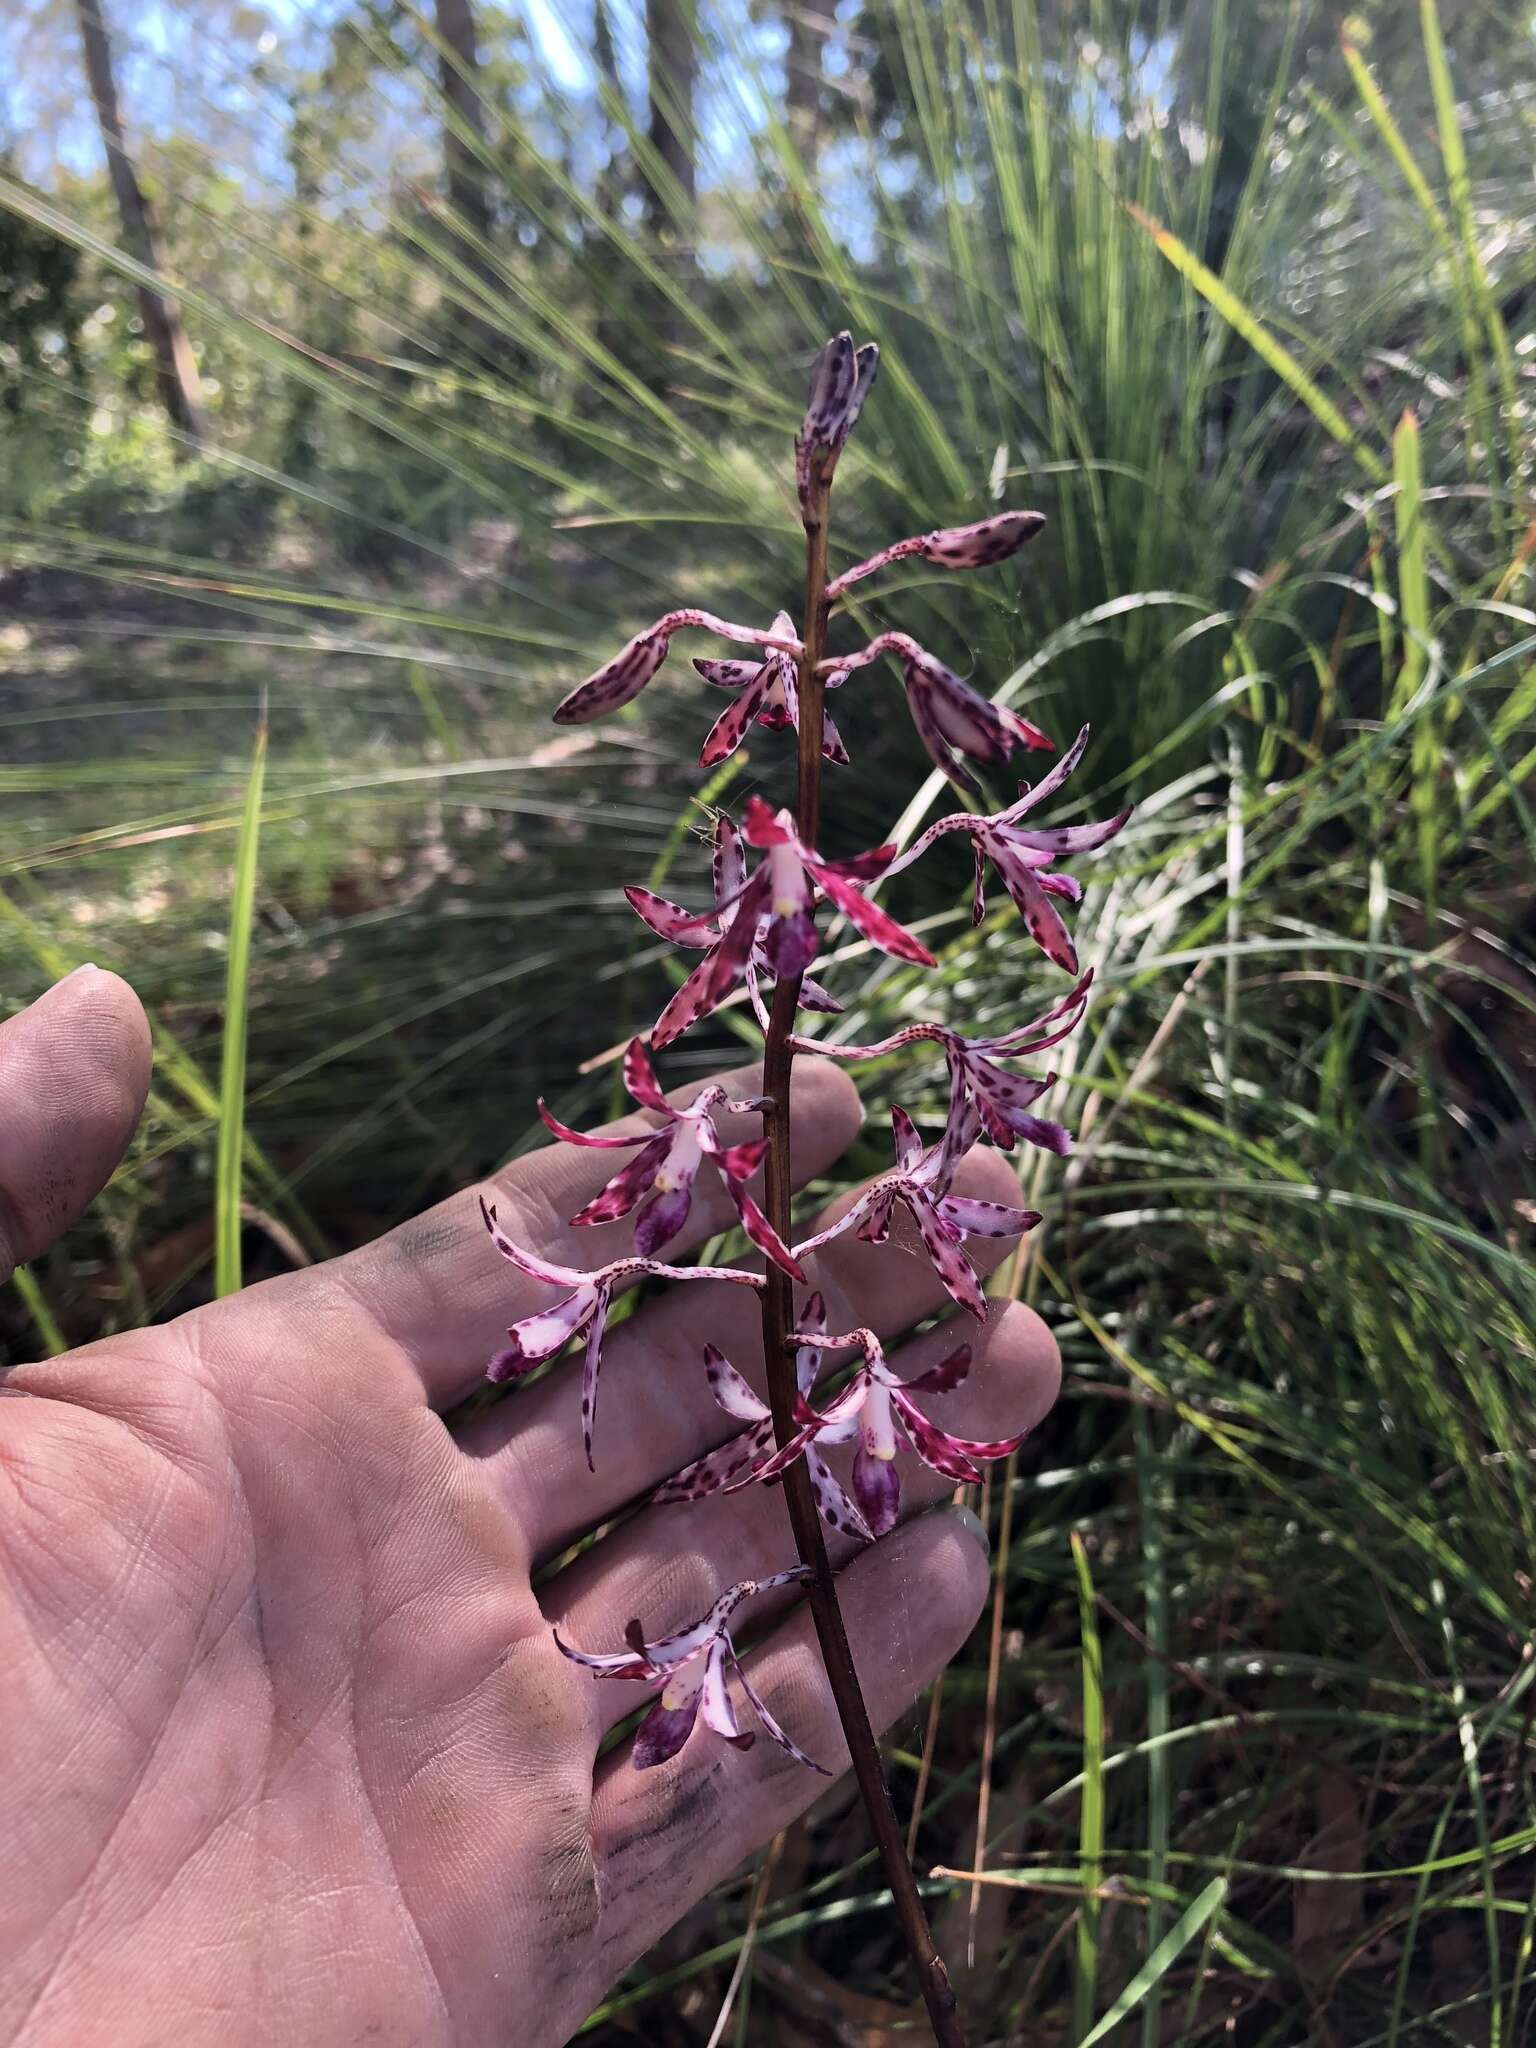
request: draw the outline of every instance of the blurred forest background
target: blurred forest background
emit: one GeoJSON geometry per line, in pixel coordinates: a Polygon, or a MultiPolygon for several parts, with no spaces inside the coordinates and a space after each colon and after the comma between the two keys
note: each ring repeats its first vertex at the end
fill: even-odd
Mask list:
{"type": "MultiPolygon", "coordinates": [[[[907,575],[878,610],[1063,738],[1092,719],[1084,808],[1135,796],[1136,821],[1092,871],[1078,930],[1100,994],[1051,1100],[1078,1149],[1024,1167],[1048,1223],[1004,1278],[1053,1322],[1068,1368],[1059,1410],[977,1502],[995,1537],[991,1615],[887,1757],[979,2041],[1019,2048],[1218,2042],[1249,2048],[1508,2048],[1536,2038],[1533,1715],[1536,798],[1536,11],[1468,0],[913,0],[434,0],[10,0],[0,30],[0,997],[13,1008],[86,957],[130,976],[155,1022],[156,1086],[133,1157],[84,1225],[0,1296],[0,1343],[13,1361],[144,1320],[371,1235],[534,1140],[537,1094],[580,1123],[614,1101],[613,1045],[653,1015],[669,969],[618,894],[627,879],[704,901],[703,799],[786,787],[786,758],[766,735],[701,792],[702,712],[683,661],[610,727],[556,731],[557,695],[673,601],[766,618],[799,578],[789,447],[813,346],[839,325],[882,342],[884,373],[840,476],[835,558],[1002,503],[1038,505],[1051,525],[1022,560],[966,585],[907,575]]],[[[857,1808],[841,1789],[621,1983],[585,2037],[604,2044],[897,2043],[913,2020],[857,1808]]],[[[941,955],[940,1003],[1004,1029],[1051,986],[1001,913],[972,933],[962,863],[935,858],[895,904],[941,955]]],[[[871,672],[837,709],[855,760],[828,795],[832,852],[915,829],[941,800],[894,691],[871,672]]],[[[837,1036],[868,1038],[933,1001],[932,988],[836,935],[837,1036]]],[[[672,1082],[754,1035],[737,1009],[672,1061],[672,1082]]],[[[883,1165],[882,1074],[851,1172],[883,1165]]],[[[903,1101],[939,1113],[941,1071],[903,1070],[903,1101]]]]}

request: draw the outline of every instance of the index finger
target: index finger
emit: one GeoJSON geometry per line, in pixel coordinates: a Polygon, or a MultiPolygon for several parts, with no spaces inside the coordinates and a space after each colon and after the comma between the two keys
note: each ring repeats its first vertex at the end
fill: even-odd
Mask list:
{"type": "MultiPolygon", "coordinates": [[[[480,1187],[463,1191],[326,1269],[366,1306],[385,1333],[408,1355],[434,1403],[442,1406],[468,1393],[482,1377],[509,1324],[549,1304],[550,1289],[521,1275],[494,1252],[481,1219],[478,1196],[496,1205],[501,1226],[518,1245],[553,1263],[590,1271],[630,1253],[633,1219],[576,1228],[568,1219],[593,1198],[623,1160],[632,1156],[557,1143],[515,1161],[480,1187]]],[[[856,1089],[842,1069],[813,1056],[795,1061],[791,1091],[792,1154],[799,1186],[827,1170],[855,1137],[863,1116],[856,1089]]],[[[687,1223],[661,1254],[670,1263],[738,1220],[716,1172],[699,1175],[687,1223]]],[[[761,1090],[760,1069],[747,1069],[695,1082],[671,1092],[668,1099],[684,1107],[710,1082],[722,1082],[735,1097],[752,1097],[761,1090]]],[[[715,1119],[727,1145],[760,1135],[761,1118],[718,1111],[715,1119]]],[[[643,1111],[603,1128],[606,1135],[649,1132],[660,1119],[643,1111]]]]}

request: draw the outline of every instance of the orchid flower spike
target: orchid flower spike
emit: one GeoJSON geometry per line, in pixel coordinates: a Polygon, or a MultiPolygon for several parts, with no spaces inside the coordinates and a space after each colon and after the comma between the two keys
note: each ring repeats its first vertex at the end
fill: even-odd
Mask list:
{"type": "Polygon", "coordinates": [[[896,542],[840,574],[827,586],[827,599],[834,602],[856,583],[904,559],[920,557],[946,569],[969,570],[990,566],[1011,556],[1035,537],[1045,525],[1045,515],[1031,510],[1006,511],[965,526],[935,530],[896,542]]]}
{"type": "Polygon", "coordinates": [[[901,1482],[894,1462],[899,1449],[912,1449],[924,1464],[951,1480],[977,1482],[983,1477],[978,1464],[1006,1457],[1018,1448],[1027,1432],[1000,1440],[972,1440],[944,1431],[921,1411],[912,1396],[917,1393],[945,1393],[964,1381],[973,1362],[970,1345],[961,1345],[930,1369],[903,1383],[888,1366],[877,1336],[866,1327],[841,1335],[810,1334],[808,1341],[818,1351],[858,1346],[864,1359],[845,1388],[821,1412],[813,1408],[802,1392],[795,1407],[799,1428],[793,1438],[752,1476],[772,1484],[803,1454],[809,1461],[819,1446],[859,1440],[851,1475],[852,1492],[864,1522],[877,1540],[895,1525],[900,1510],[901,1482]]]}
{"type": "Polygon", "coordinates": [[[902,666],[909,709],[926,751],[945,776],[963,790],[979,798],[980,786],[958,758],[961,754],[992,765],[1003,765],[1019,743],[1031,749],[1054,750],[1054,743],[1042,730],[1013,712],[988,700],[904,633],[883,633],[852,656],[831,658],[823,665],[829,687],[844,681],[849,673],[887,654],[902,666]]]}
{"type": "Polygon", "coordinates": [[[537,1111],[547,1128],[564,1143],[595,1149],[641,1149],[582,1210],[569,1219],[575,1226],[609,1223],[637,1209],[634,1237],[635,1250],[645,1258],[654,1255],[683,1228],[691,1210],[694,1181],[705,1157],[714,1162],[751,1241],[792,1278],[803,1281],[803,1274],[744,1185],[760,1165],[767,1148],[767,1138],[725,1146],[716,1125],[713,1112],[722,1108],[737,1115],[763,1111],[767,1099],[733,1100],[719,1084],[707,1085],[686,1109],[675,1108],[663,1095],[643,1040],[635,1038],[626,1051],[623,1069],[625,1084],[634,1101],[664,1118],[661,1128],[623,1136],[584,1134],[559,1121],[540,1098],[537,1111]]]}
{"type": "Polygon", "coordinates": [[[1071,1136],[1061,1124],[1029,1114],[1029,1107],[1055,1083],[1056,1073],[1039,1076],[1018,1075],[996,1064],[999,1059],[1030,1056],[1061,1042],[1077,1028],[1085,1014],[1092,975],[1091,969],[1059,1002],[1041,1016],[998,1036],[969,1038],[940,1024],[920,1023],[905,1027],[883,1040],[862,1045],[792,1037],[795,1049],[849,1061],[880,1058],[921,1042],[931,1042],[943,1050],[950,1077],[950,1121],[960,1118],[968,1102],[974,1104],[983,1132],[1002,1150],[1012,1150],[1018,1139],[1064,1157],[1071,1149],[1071,1136]]]}
{"type": "MultiPolygon", "coordinates": [[[[772,1410],[714,1345],[705,1349],[705,1365],[711,1392],[724,1412],[746,1426],[733,1438],[683,1469],[652,1494],[654,1504],[694,1501],[718,1492],[735,1492],[761,1478],[777,1454],[772,1410]]],[[[818,1452],[812,1439],[802,1445],[812,1492],[821,1516],[833,1530],[869,1543],[875,1534],[818,1452]]],[[[812,1294],[801,1313],[798,1332],[807,1340],[796,1349],[797,1388],[802,1401],[809,1396],[820,1370],[821,1346],[816,1341],[827,1329],[823,1296],[812,1294]]]]}
{"type": "Polygon", "coordinates": [[[802,506],[809,501],[814,479],[829,480],[840,453],[855,426],[879,367],[879,345],[870,342],[855,349],[850,333],[842,331],[825,344],[812,366],[807,409],[795,446],[797,486],[802,506]]]}
{"type": "Polygon", "coordinates": [[[628,641],[620,652],[574,689],[560,703],[553,714],[554,723],[583,724],[610,714],[634,699],[655,676],[666,659],[672,635],[685,628],[703,630],[729,640],[793,654],[801,653],[801,644],[791,628],[786,634],[779,631],[779,622],[767,630],[737,625],[697,608],[682,608],[668,613],[628,641]]]}
{"type": "Polygon", "coordinates": [[[840,1219],[793,1249],[798,1260],[854,1227],[865,1242],[882,1243],[888,1238],[896,1206],[899,1202],[910,1214],[942,1284],[956,1302],[981,1320],[986,1304],[978,1276],[964,1249],[965,1236],[1018,1237],[1040,1221],[1040,1213],[1007,1205],[954,1196],[949,1190],[961,1159],[978,1137],[982,1123],[973,1103],[952,1103],[950,1120],[939,1143],[926,1149],[913,1121],[899,1105],[891,1109],[898,1166],[875,1179],[840,1219]]]}
{"type": "MultiPolygon", "coordinates": [[[[669,1003],[650,1034],[653,1048],[660,1049],[720,1004],[744,978],[759,944],[766,964],[777,978],[799,977],[816,956],[820,944],[813,913],[817,887],[848,916],[860,933],[883,951],[916,964],[937,964],[924,946],[869,899],[860,885],[879,878],[892,855],[885,846],[844,861],[826,861],[802,844],[788,810],[773,811],[760,797],[751,797],[743,815],[743,837],[766,855],[750,878],[712,912],[678,918],[667,935],[688,938],[723,926],[704,957],[669,1003]],[[728,925],[722,918],[727,907],[735,909],[728,925]]],[[[659,931],[655,913],[659,900],[632,889],[625,892],[638,914],[659,931]]]]}
{"type": "MultiPolygon", "coordinates": [[[[694,658],[694,667],[705,680],[718,687],[739,692],[735,702],[721,715],[707,736],[700,757],[701,766],[713,767],[737,751],[753,721],[768,730],[799,729],[798,679],[796,658],[788,653],[773,651],[762,661],[694,658]]],[[[833,721],[824,715],[822,756],[837,765],[847,765],[849,756],[833,721]]],[[[774,620],[772,630],[786,640],[795,638],[789,615],[781,611],[774,620]]]]}
{"type": "Polygon", "coordinates": [[[1022,828],[1017,821],[1062,787],[1082,756],[1090,729],[1085,725],[1063,757],[1036,786],[1021,785],[1022,794],[1013,805],[991,816],[954,813],[931,826],[885,870],[888,877],[913,864],[937,838],[952,832],[964,832],[971,838],[975,862],[973,922],[979,925],[985,913],[985,862],[990,857],[1032,936],[1051,960],[1075,976],[1079,970],[1078,955],[1064,922],[1049,898],[1058,897],[1076,905],[1082,899],[1082,886],[1074,877],[1055,873],[1051,865],[1058,856],[1095,851],[1117,835],[1131,816],[1130,808],[1098,824],[1042,829],[1022,828]]]}
{"type": "Polygon", "coordinates": [[[804,1580],[804,1569],[800,1567],[757,1580],[743,1580],[727,1588],[703,1617],[677,1634],[647,1643],[638,1619],[631,1621],[625,1631],[627,1653],[591,1654],[570,1648],[555,1631],[555,1642],[565,1657],[600,1676],[633,1680],[661,1687],[660,1695],[638,1725],[630,1757],[637,1769],[653,1768],[679,1753],[693,1732],[701,1711],[706,1725],[738,1749],[750,1749],[756,1737],[741,1728],[729,1691],[728,1676],[733,1671],[764,1732],[798,1762],[823,1775],[832,1775],[793,1742],[752,1687],[734,1647],[729,1626],[735,1611],[754,1595],[804,1580]]]}
{"type": "Polygon", "coordinates": [[[559,1354],[571,1338],[584,1329],[587,1333],[581,1393],[582,1435],[589,1469],[594,1469],[593,1439],[602,1343],[607,1312],[613,1293],[631,1281],[647,1276],[685,1282],[711,1280],[761,1289],[765,1283],[759,1275],[733,1268],[676,1267],[643,1257],[624,1258],[591,1272],[570,1269],[540,1258],[517,1245],[499,1225],[495,1206],[481,1198],[481,1213],[496,1250],[525,1276],[565,1292],[563,1300],[508,1327],[509,1344],[488,1363],[487,1378],[495,1384],[519,1376],[559,1354]]]}

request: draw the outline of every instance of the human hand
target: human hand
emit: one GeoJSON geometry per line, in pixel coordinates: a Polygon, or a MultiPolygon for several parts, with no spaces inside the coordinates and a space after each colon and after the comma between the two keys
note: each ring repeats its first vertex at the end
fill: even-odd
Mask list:
{"type": "MultiPolygon", "coordinates": [[[[566,1662],[552,1639],[616,1649],[632,1615],[653,1636],[699,1616],[721,1585],[794,1562],[783,1501],[761,1487],[688,1505],[637,1507],[570,1563],[553,1561],[731,1431],[701,1369],[708,1339],[762,1388],[756,1295],[702,1282],[651,1298],[607,1340],[595,1478],[582,1455],[575,1370],[567,1363],[451,1436],[439,1414],[475,1388],[507,1325],[550,1299],[494,1256],[471,1190],[347,1257],[10,1375],[0,1391],[0,1864],[0,2037],[13,2044],[260,2043],[548,2044],[565,2040],[615,1978],[689,1907],[826,1788],[767,1740],[741,1755],[702,1730],[671,1762],[641,1774],[599,1745],[637,1697],[566,1662]]],[[[110,1170],[142,1101],[148,1034],[126,986],[102,974],[0,1028],[0,1222],[19,1257],[38,1251],[110,1170]]],[[[914,1467],[902,1527],[871,1549],[832,1545],[850,1637],[875,1725],[887,1726],[959,1649],[981,1610],[988,1580],[983,1550],[954,1516],[923,1516],[948,1483],[914,1467]]],[[[998,1303],[972,1341],[977,1368],[934,1412],[946,1429],[992,1438],[1036,1422],[1054,1399],[1059,1369],[1050,1335],[1027,1309],[998,1303]]],[[[603,1157],[559,1146],[519,1160],[484,1189],[519,1242],[557,1262],[593,1268],[625,1248],[624,1225],[572,1230],[566,1220],[607,1176],[603,1157]]],[[[864,1323],[891,1337],[946,1305],[932,1268],[897,1231],[883,1248],[839,1238],[808,1262],[835,1329],[864,1323]]],[[[786,1590],[747,1669],[777,1718],[824,1765],[847,1763],[806,1610],[786,1590]]],[[[802,1180],[830,1168],[859,1124],[853,1087],[829,1064],[801,1060],[792,1097],[795,1162],[802,1180]]],[[[996,1152],[963,1167],[955,1192],[1007,1200],[1014,1177],[996,1152]]],[[[715,1181],[669,1258],[735,1221],[715,1181]]],[[[914,1339],[892,1360],[905,1378],[954,1344],[953,1325],[914,1339]]]]}

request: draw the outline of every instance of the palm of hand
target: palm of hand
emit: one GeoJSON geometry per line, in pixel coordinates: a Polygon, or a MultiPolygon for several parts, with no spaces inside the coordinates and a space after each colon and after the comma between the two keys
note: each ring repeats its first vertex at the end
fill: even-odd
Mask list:
{"type": "MultiPolygon", "coordinates": [[[[760,1383],[751,1292],[703,1283],[649,1301],[610,1338],[596,1482],[581,1461],[574,1373],[564,1367],[454,1438],[436,1413],[472,1387],[507,1320],[547,1301],[547,1290],[508,1283],[466,1196],[349,1258],[12,1376],[0,1397],[0,1716],[8,1735],[5,1892],[0,1898],[0,2034],[14,2043],[197,2040],[530,2043],[563,2041],[615,1977],[693,1901],[806,1806],[825,1785],[763,1741],[745,1757],[698,1738],[667,1766],[640,1775],[599,1750],[610,1727],[638,1703],[633,1688],[595,1682],[556,1651],[549,1622],[589,1647],[615,1648],[630,1614],[672,1628],[702,1612],[719,1584],[789,1562],[781,1502],[761,1489],[684,1508],[644,1508],[533,1590],[532,1575],[731,1429],[704,1389],[699,1346],[712,1336],[760,1383]]],[[[913,1521],[843,1571],[843,1602],[876,1725],[898,1713],[968,1634],[986,1590],[985,1564],[973,1540],[944,1517],[913,1521]]],[[[988,1367],[947,1412],[954,1426],[994,1434],[1041,1414],[1055,1391],[1052,1347],[1027,1311],[1000,1308],[978,1339],[988,1367]]],[[[561,1221],[591,1193],[592,1165],[560,1151],[519,1163],[493,1191],[547,1256],[595,1265],[614,1254],[621,1232],[570,1233],[561,1221]]],[[[750,1660],[755,1683],[808,1749],[836,1768],[846,1761],[803,1609],[784,1593],[782,1623],[750,1660]]],[[[847,1239],[818,1255],[814,1277],[842,1315],[896,1332],[937,1306],[930,1268],[847,1239]]],[[[810,1064],[795,1085],[796,1144],[806,1171],[823,1171],[851,1136],[857,1116],[843,1077],[810,1064]]],[[[972,1192],[999,1195],[1008,1171],[994,1154],[972,1161],[972,1192]]],[[[942,1328],[910,1344],[900,1368],[917,1371],[954,1341],[942,1328]]],[[[727,1219],[703,1199],[689,1236],[696,1243],[727,1219]]],[[[930,1505],[945,1489],[918,1474],[908,1504],[930,1505]]]]}
{"type": "Polygon", "coordinates": [[[73,2038],[103,1991],[151,1985],[164,2037],[219,2010],[260,2016],[269,2038],[318,2039],[345,2013],[349,2040],[495,2039],[512,1985],[566,1985],[574,2006],[547,2015],[553,2039],[593,1995],[570,1957],[590,1940],[599,1913],[589,1829],[589,1712],[579,1674],[559,1656],[531,1591],[517,1524],[487,1498],[484,1470],[457,1452],[397,1348],[346,1294],[307,1304],[299,1343],[279,1289],[257,1291],[238,1317],[220,1311],[94,1349],[48,1371],[48,1394],[8,1397],[5,1475],[22,1513],[7,1518],[0,1556],[24,1625],[19,1666],[24,1688],[11,1764],[42,1827],[37,1879],[10,1902],[6,1952],[26,1959],[0,2009],[5,2037],[73,2038]],[[73,1921],[91,1928],[89,1975],[71,1957],[73,1921]],[[61,1716],[77,1731],[61,1750],[61,1716]]]}

